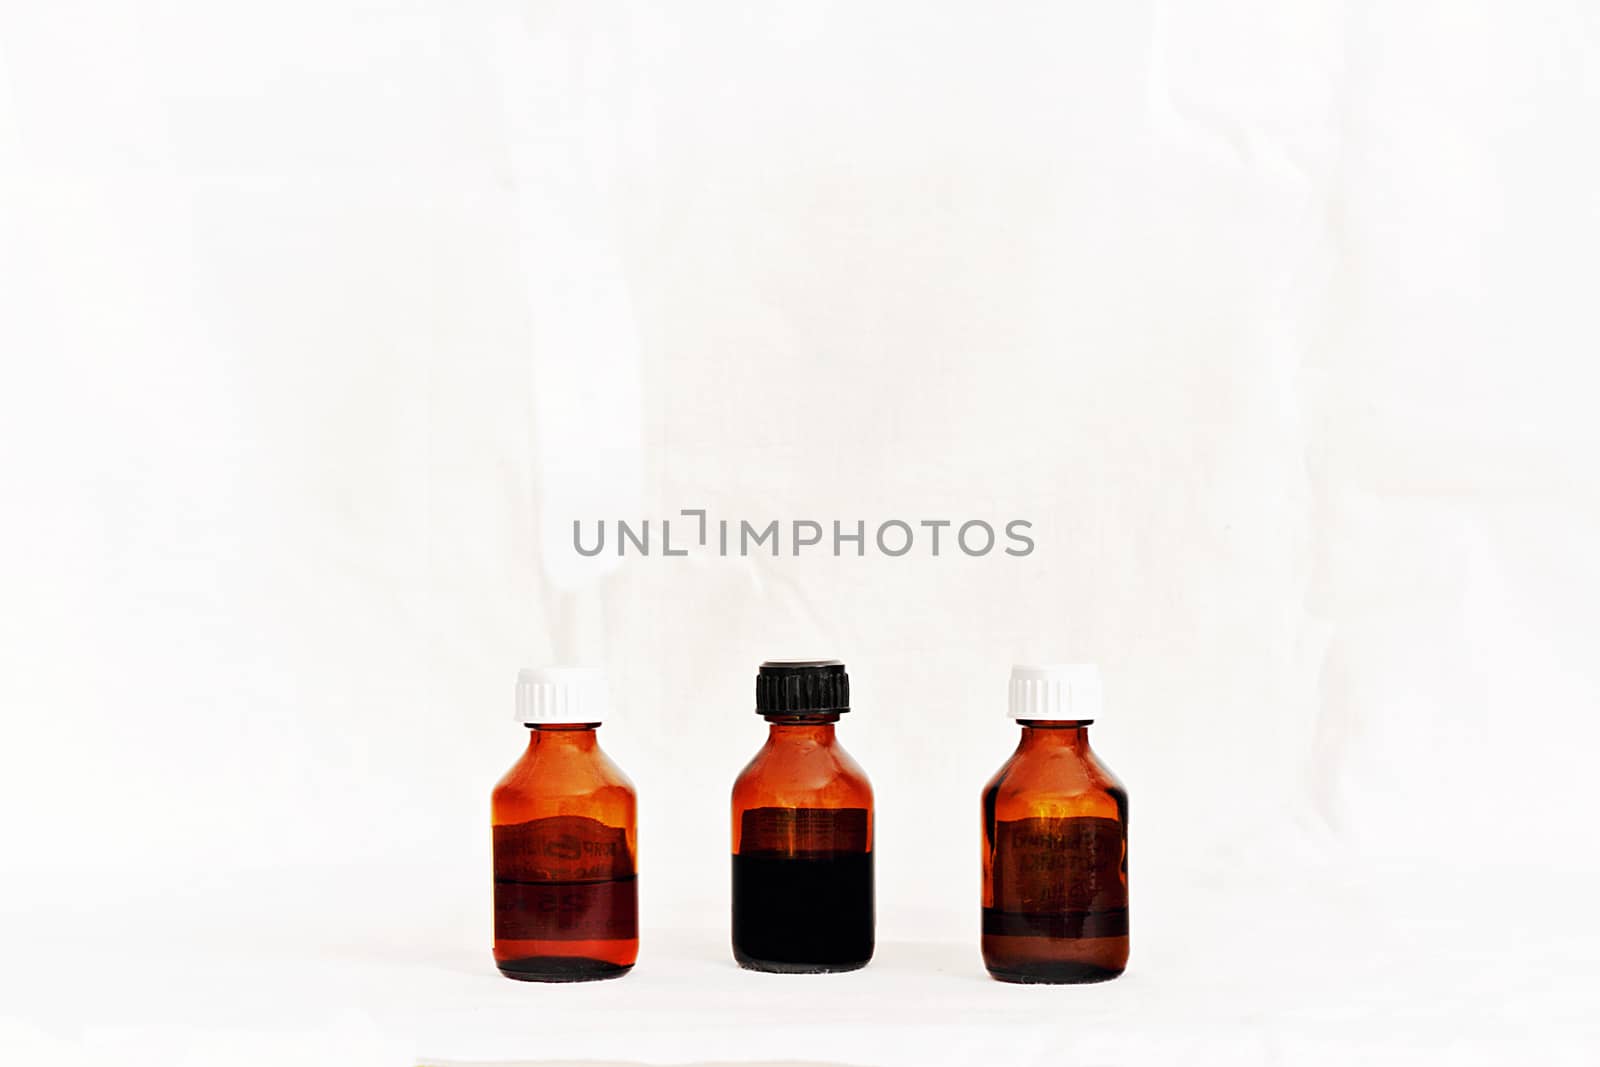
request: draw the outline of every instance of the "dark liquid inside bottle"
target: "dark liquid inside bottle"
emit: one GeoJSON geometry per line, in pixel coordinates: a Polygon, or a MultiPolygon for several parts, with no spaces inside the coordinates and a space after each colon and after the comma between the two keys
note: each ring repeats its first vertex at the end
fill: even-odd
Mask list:
{"type": "Polygon", "coordinates": [[[867,964],[875,948],[874,922],[873,861],[872,852],[838,852],[786,855],[756,852],[734,855],[732,863],[732,938],[735,957],[744,966],[766,970],[808,973],[854,970],[867,964]]]}
{"type": "Polygon", "coordinates": [[[497,965],[504,975],[522,980],[558,982],[591,980],[619,976],[631,969],[631,964],[601,957],[600,953],[627,958],[637,940],[637,878],[632,874],[609,879],[520,881],[504,878],[495,879],[495,935],[497,944],[511,951],[520,946],[542,946],[548,953],[500,959],[497,965]]]}
{"type": "Polygon", "coordinates": [[[983,945],[988,954],[991,973],[1000,980],[1018,983],[1089,983],[1109,980],[1123,973],[1128,931],[1128,909],[1062,912],[1047,914],[1002,910],[986,906],[982,910],[983,945]],[[1080,945],[1088,959],[1065,959],[1064,943],[1080,945]]]}

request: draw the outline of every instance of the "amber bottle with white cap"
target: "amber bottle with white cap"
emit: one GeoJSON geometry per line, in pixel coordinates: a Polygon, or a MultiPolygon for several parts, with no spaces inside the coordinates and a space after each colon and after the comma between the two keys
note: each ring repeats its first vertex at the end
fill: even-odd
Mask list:
{"type": "Polygon", "coordinates": [[[632,968],[638,953],[636,869],[636,796],[632,783],[598,746],[596,732],[609,711],[609,693],[602,673],[592,668],[566,667],[520,671],[517,689],[517,720],[531,729],[527,750],[492,791],[492,818],[494,853],[494,958],[502,974],[520,980],[562,982],[618,977],[632,968]]]}
{"type": "Polygon", "coordinates": [[[1127,791],[1089,748],[1088,727],[1101,713],[1102,695],[1099,673],[1094,665],[1015,666],[1010,681],[1010,716],[1022,726],[1018,748],[985,787],[982,797],[982,954],[990,975],[1001,981],[1024,983],[1082,983],[1113,979],[1125,970],[1128,954],[1127,791]]]}

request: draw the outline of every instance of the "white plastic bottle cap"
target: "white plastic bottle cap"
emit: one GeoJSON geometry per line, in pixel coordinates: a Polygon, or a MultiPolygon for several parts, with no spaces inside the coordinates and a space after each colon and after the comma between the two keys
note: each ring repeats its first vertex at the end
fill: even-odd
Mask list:
{"type": "Polygon", "coordinates": [[[610,709],[609,689],[603,671],[594,667],[545,667],[521,669],[518,675],[516,698],[517,721],[524,724],[562,724],[603,722],[610,709]]]}
{"type": "Polygon", "coordinates": [[[1012,668],[1009,690],[1009,716],[1017,720],[1067,721],[1074,720],[1091,720],[1099,717],[1102,705],[1102,690],[1099,670],[1095,664],[1066,664],[1062,665],[1017,665],[1012,668]]]}

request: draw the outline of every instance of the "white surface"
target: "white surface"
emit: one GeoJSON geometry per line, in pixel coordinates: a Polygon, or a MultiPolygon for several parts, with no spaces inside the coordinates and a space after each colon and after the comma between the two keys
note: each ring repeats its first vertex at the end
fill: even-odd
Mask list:
{"type": "MultiPolygon", "coordinates": [[[[89,924],[5,934],[11,984],[0,1041],[18,1063],[227,1064],[457,1062],[811,1063],[921,1065],[1009,1063],[1390,1064],[1590,1064],[1597,1035],[1592,993],[1580,979],[1600,951],[1592,931],[1552,924],[1548,917],[1587,906],[1597,886],[1553,879],[1537,909],[1506,909],[1499,888],[1444,881],[1426,867],[1302,870],[1285,863],[1279,876],[1253,874],[1248,886],[1200,877],[1181,887],[1158,887],[1150,878],[1136,901],[1133,966],[1115,983],[1071,988],[1003,986],[984,976],[974,940],[884,943],[868,969],[843,976],[772,976],[740,971],[726,952],[726,930],[651,929],[635,972],[620,980],[559,987],[510,982],[494,972],[474,924],[446,922],[453,886],[422,874],[324,869],[160,889],[131,886],[120,893],[134,920],[109,939],[89,924]],[[246,888],[244,914],[215,905],[222,889],[246,888]]],[[[66,888],[54,911],[81,920],[104,911],[66,888]]]]}
{"type": "Polygon", "coordinates": [[[36,1057],[182,1061],[523,1056],[595,1042],[595,1055],[807,1054],[869,1064],[1036,1036],[1016,1015],[1040,997],[974,983],[978,791],[1015,742],[997,718],[1013,661],[1097,660],[1116,705],[1094,742],[1131,794],[1134,964],[1122,983],[1063,995],[1048,1045],[1092,1062],[1169,1062],[1174,1048],[1250,1061],[1578,1058],[1594,1045],[1576,1007],[1596,1002],[1592,755],[1600,738],[1600,499],[1594,277],[1600,226],[1595,17],[1586,3],[1006,4],[809,4],[59,3],[0,2],[0,689],[4,971],[0,1033],[36,1057]],[[884,966],[812,995],[737,974],[720,960],[729,784],[761,740],[749,693],[760,660],[825,647],[849,663],[855,707],[839,734],[875,783],[883,941],[884,966]],[[644,964],[623,984],[555,993],[499,983],[488,974],[488,791],[524,744],[504,712],[517,666],[601,662],[620,705],[601,742],[640,788],[644,964]],[[1031,556],[581,558],[565,548],[572,518],[674,518],[687,507],[736,520],[1030,519],[1031,556]],[[803,1039],[755,1037],[783,996],[818,1026],[803,1039]]]}

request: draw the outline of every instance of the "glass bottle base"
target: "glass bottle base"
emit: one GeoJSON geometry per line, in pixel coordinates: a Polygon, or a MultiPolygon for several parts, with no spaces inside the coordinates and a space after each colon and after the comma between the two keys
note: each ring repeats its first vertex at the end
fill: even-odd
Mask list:
{"type": "Polygon", "coordinates": [[[622,965],[603,960],[583,957],[567,957],[547,956],[525,958],[497,962],[497,968],[505,977],[521,981],[542,982],[572,982],[595,981],[621,977],[631,971],[633,964],[622,965]]]}
{"type": "Polygon", "coordinates": [[[749,970],[772,973],[795,974],[811,974],[842,973],[863,969],[870,961],[871,957],[856,961],[800,962],[767,960],[754,957],[736,950],[732,954],[740,967],[749,970]]]}
{"type": "Polygon", "coordinates": [[[1123,969],[1110,969],[1089,964],[1075,963],[1036,964],[1019,969],[1003,969],[988,968],[989,975],[997,981],[1015,984],[1086,984],[1110,981],[1124,973],[1123,969]]]}
{"type": "MultiPolygon", "coordinates": [[[[1022,984],[1083,984],[1109,981],[1123,974],[1129,957],[1129,942],[1126,935],[1100,938],[1059,938],[1003,936],[985,932],[981,939],[982,959],[990,975],[998,981],[1022,984]]],[[[994,917],[985,911],[985,923],[993,923],[994,917]]]]}

